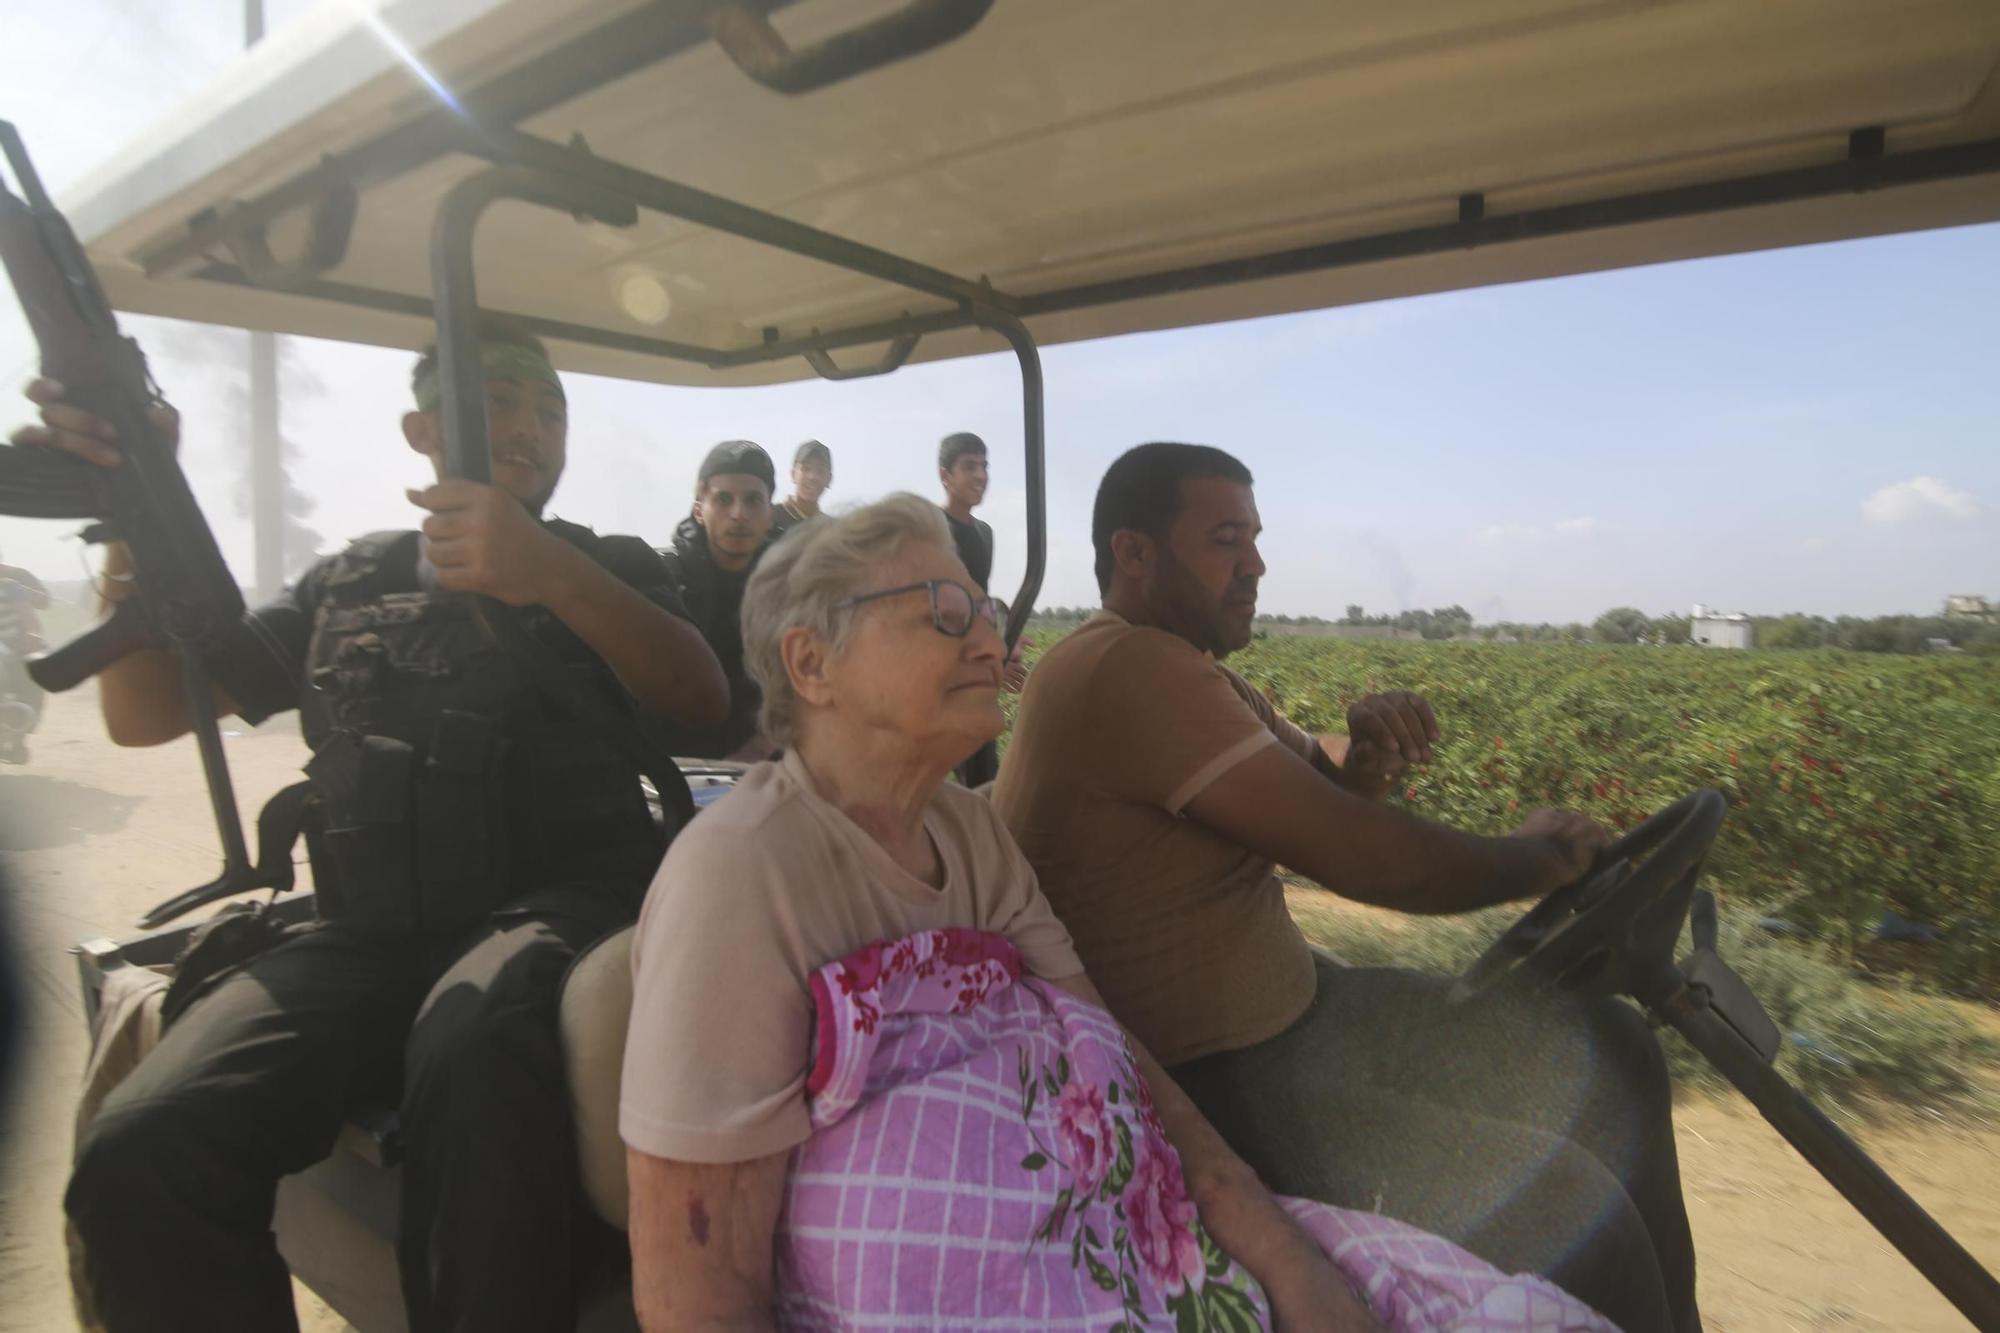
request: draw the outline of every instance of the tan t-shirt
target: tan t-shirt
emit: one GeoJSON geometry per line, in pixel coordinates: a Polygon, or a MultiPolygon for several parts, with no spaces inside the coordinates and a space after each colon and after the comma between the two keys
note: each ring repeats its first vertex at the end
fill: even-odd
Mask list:
{"type": "Polygon", "coordinates": [[[1102,611],[1043,655],[1030,676],[992,800],[1032,865],[1094,982],[1118,1018],[1166,1064],[1253,1044],[1289,1027],[1310,1004],[1315,984],[1310,948],[1290,917],[1272,863],[1183,815],[1183,810],[1202,790],[1266,746],[1281,744],[1309,761],[1317,742],[1277,714],[1250,684],[1180,637],[1102,611]]]}
{"type": "Polygon", "coordinates": [[[810,1128],[803,1086],[810,1065],[811,973],[869,943],[949,925],[1002,933],[1019,949],[1029,972],[1054,980],[1082,972],[1068,935],[1037,886],[1035,875],[985,799],[954,785],[941,786],[923,817],[944,868],[943,887],[935,889],[901,869],[875,840],[818,795],[796,752],[750,769],[733,792],[700,814],[674,841],[648,892],[633,939],[634,998],[620,1094],[620,1134],[630,1146],[654,1156],[703,1164],[746,1161],[788,1149],[808,1137],[810,1128]]]}

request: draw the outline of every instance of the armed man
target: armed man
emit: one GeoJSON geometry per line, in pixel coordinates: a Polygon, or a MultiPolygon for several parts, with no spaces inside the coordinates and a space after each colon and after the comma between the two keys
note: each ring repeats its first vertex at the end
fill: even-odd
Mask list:
{"type": "Polygon", "coordinates": [[[752,760],[765,757],[770,750],[756,730],[762,694],[744,666],[740,612],[749,576],[773,538],[775,468],[765,449],[748,440],[729,440],[715,445],[699,464],[694,509],[676,527],[670,548],[660,552],[671,582],[686,610],[720,660],[729,687],[729,712],[720,725],[706,728],[669,728],[668,737],[676,754],[701,758],[752,760]]]}
{"type": "MultiPolygon", "coordinates": [[[[108,1330],[296,1328],[290,1280],[271,1233],[276,1181],[326,1156],[349,1109],[399,1097],[405,1149],[398,1256],[411,1329],[548,1330],[574,1326],[580,1257],[614,1240],[582,1205],[555,1021],[560,979],[578,951],[632,918],[664,846],[628,752],[551,700],[564,695],[498,645],[472,593],[502,602],[567,681],[623,716],[710,727],[724,718],[729,696],[718,660],[684,614],[657,553],[637,538],[610,537],[543,515],[566,461],[565,393],[542,345],[515,323],[489,318],[481,328],[493,484],[446,479],[435,350],[418,360],[403,434],[440,480],[408,496],[425,513],[420,530],[374,534],[316,565],[274,602],[250,613],[210,659],[217,710],[254,722],[296,706],[311,750],[309,838],[322,921],[213,979],[109,1098],[82,1136],[65,1204],[84,1245],[89,1292],[108,1330]]],[[[189,731],[178,657],[154,650],[126,657],[101,673],[102,713],[119,745],[160,745],[189,731]]],[[[16,431],[15,443],[63,450],[110,468],[121,464],[109,426],[65,402],[59,384],[31,385],[44,424],[16,431]]],[[[136,589],[124,552],[107,556],[106,609],[136,589]]]]}

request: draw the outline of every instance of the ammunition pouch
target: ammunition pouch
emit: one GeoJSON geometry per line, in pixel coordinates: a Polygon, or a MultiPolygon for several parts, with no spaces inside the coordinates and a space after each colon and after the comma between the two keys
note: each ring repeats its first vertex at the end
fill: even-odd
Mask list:
{"type": "MultiPolygon", "coordinates": [[[[314,753],[306,768],[316,810],[305,827],[323,918],[435,939],[464,930],[526,893],[563,881],[600,882],[637,902],[664,845],[645,805],[637,769],[600,738],[553,708],[536,682],[488,633],[471,598],[447,593],[381,593],[370,587],[374,564],[357,559],[331,577],[315,622],[303,723],[314,753]]],[[[592,658],[563,669],[582,673],[604,669],[592,658]]]]}

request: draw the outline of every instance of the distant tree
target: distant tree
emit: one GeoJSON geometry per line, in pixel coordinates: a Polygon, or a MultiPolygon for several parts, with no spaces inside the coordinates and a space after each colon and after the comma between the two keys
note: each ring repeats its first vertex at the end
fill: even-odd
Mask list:
{"type": "MultiPolygon", "coordinates": [[[[166,333],[160,338],[162,356],[220,376],[230,417],[217,428],[235,435],[241,459],[233,497],[237,512],[259,524],[279,521],[281,533],[281,561],[286,579],[302,572],[317,559],[324,538],[309,523],[316,509],[316,499],[297,485],[291,470],[301,456],[299,446],[281,433],[278,442],[282,515],[255,513],[252,487],[251,393],[247,334],[217,325],[183,324],[166,333]]],[[[287,337],[276,342],[280,396],[296,420],[299,402],[324,396],[327,387],[304,360],[298,340],[287,337]]]]}
{"type": "Polygon", "coordinates": [[[1345,613],[1340,623],[1344,625],[1360,625],[1366,623],[1364,607],[1359,604],[1348,604],[1345,608],[1345,613]]]}
{"type": "Polygon", "coordinates": [[[1425,637],[1444,638],[1456,637],[1471,633],[1474,622],[1473,616],[1462,605],[1454,605],[1432,611],[1434,633],[1430,633],[1425,637]]]}
{"type": "Polygon", "coordinates": [[[1592,632],[1598,642],[1612,644],[1633,644],[1652,631],[1651,620],[1641,611],[1632,607],[1618,607],[1607,611],[1596,619],[1592,632]]]}
{"type": "Polygon", "coordinates": [[[1688,644],[1691,636],[1691,618],[1685,615],[1669,613],[1655,618],[1653,622],[1654,629],[1663,643],[1670,645],[1688,644]]]}
{"type": "Polygon", "coordinates": [[[1830,628],[1823,620],[1795,613],[1774,619],[1760,619],[1755,625],[1756,646],[1773,649],[1813,649],[1825,646],[1830,628]]]}

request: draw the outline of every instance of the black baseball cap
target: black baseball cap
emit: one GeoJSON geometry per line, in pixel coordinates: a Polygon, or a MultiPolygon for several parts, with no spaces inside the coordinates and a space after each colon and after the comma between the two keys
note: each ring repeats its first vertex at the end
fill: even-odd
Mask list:
{"type": "Polygon", "coordinates": [[[714,446],[704,459],[698,472],[697,485],[703,485],[714,476],[729,474],[746,474],[762,479],[768,492],[775,488],[775,470],[771,458],[761,446],[746,440],[730,440],[714,446]]]}
{"type": "Polygon", "coordinates": [[[817,460],[831,467],[831,450],[823,443],[817,440],[807,440],[797,446],[793,459],[793,467],[811,460],[817,460]]]}

